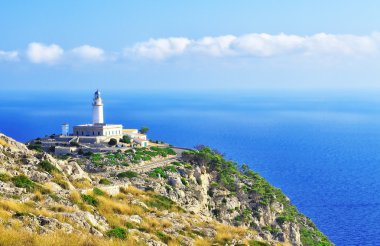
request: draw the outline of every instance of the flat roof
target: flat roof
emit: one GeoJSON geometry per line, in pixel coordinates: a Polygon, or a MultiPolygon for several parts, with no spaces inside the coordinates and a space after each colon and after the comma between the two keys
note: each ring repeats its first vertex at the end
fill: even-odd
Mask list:
{"type": "Polygon", "coordinates": [[[122,125],[120,124],[82,124],[80,125],[76,125],[73,127],[97,127],[99,128],[104,127],[108,128],[109,127],[122,127],[122,125]]]}

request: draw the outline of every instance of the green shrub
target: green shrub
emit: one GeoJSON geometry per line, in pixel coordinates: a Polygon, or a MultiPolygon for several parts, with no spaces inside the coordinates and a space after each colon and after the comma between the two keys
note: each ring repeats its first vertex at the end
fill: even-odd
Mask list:
{"type": "Polygon", "coordinates": [[[160,195],[153,195],[152,199],[149,201],[147,203],[148,206],[155,207],[162,210],[165,209],[169,209],[176,204],[170,199],[164,196],[160,195]]]}
{"type": "Polygon", "coordinates": [[[163,232],[159,231],[157,231],[156,234],[159,239],[166,244],[171,240],[171,237],[163,232]]]}
{"type": "Polygon", "coordinates": [[[115,146],[117,144],[117,140],[115,138],[111,138],[108,143],[110,146],[115,146]]]}
{"type": "Polygon", "coordinates": [[[159,176],[163,178],[167,178],[167,175],[165,171],[160,167],[158,168],[156,168],[148,174],[149,176],[154,178],[158,178],[159,176]]]}
{"type": "Polygon", "coordinates": [[[270,244],[267,244],[269,243],[254,240],[250,240],[249,242],[249,246],[270,246],[270,244]]]}
{"type": "Polygon", "coordinates": [[[95,206],[99,205],[98,204],[98,200],[94,197],[90,195],[82,194],[81,196],[84,202],[85,202],[90,205],[95,206]]]}
{"type": "Polygon", "coordinates": [[[188,186],[188,181],[183,177],[181,177],[181,181],[183,185],[188,186]]]}
{"type": "Polygon", "coordinates": [[[117,175],[118,178],[133,178],[138,176],[138,173],[131,171],[125,171],[127,172],[122,172],[118,174],[117,175]]]}
{"type": "Polygon", "coordinates": [[[183,164],[180,162],[177,161],[170,163],[175,166],[180,166],[183,164]]]}
{"type": "Polygon", "coordinates": [[[186,163],[184,165],[185,168],[190,169],[194,166],[190,165],[192,164],[186,163]]]}
{"type": "Polygon", "coordinates": [[[167,166],[163,169],[166,171],[171,172],[175,172],[173,173],[177,172],[177,170],[175,166],[171,165],[167,166]]]}
{"type": "Polygon", "coordinates": [[[23,175],[20,175],[12,177],[12,181],[16,187],[28,189],[26,190],[31,191],[35,188],[35,183],[28,178],[27,176],[23,175]]]}
{"type": "Polygon", "coordinates": [[[9,182],[11,180],[11,176],[9,174],[5,173],[0,173],[0,181],[5,182],[9,182]]]}
{"type": "Polygon", "coordinates": [[[100,195],[101,196],[105,195],[105,192],[100,189],[96,187],[93,188],[93,193],[96,195],[100,195]]]}
{"type": "Polygon", "coordinates": [[[29,150],[34,150],[38,152],[43,152],[43,150],[41,146],[42,145],[34,144],[30,144],[27,146],[29,150]]]}
{"type": "Polygon", "coordinates": [[[58,171],[58,169],[48,161],[46,160],[42,161],[37,165],[41,168],[41,169],[49,173],[51,173],[55,171],[58,171]]]}
{"type": "Polygon", "coordinates": [[[101,178],[99,181],[99,184],[108,185],[112,184],[113,183],[109,180],[105,178],[101,178]]]}
{"type": "Polygon", "coordinates": [[[106,233],[108,237],[113,237],[121,239],[126,239],[127,237],[127,230],[123,228],[119,227],[117,227],[115,228],[110,230],[106,233]]]}
{"type": "Polygon", "coordinates": [[[126,143],[130,144],[128,143],[131,143],[131,139],[128,135],[124,135],[120,140],[120,142],[126,143]]]}

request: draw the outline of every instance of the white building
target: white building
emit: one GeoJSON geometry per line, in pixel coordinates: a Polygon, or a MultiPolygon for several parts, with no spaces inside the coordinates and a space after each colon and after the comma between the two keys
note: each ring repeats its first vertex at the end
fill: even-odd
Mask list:
{"type": "Polygon", "coordinates": [[[92,120],[93,120],[92,124],[86,124],[74,126],[73,131],[73,135],[77,136],[98,137],[114,137],[118,139],[123,136],[123,126],[120,124],[104,124],[103,107],[103,102],[99,90],[97,90],[94,95],[92,106],[93,108],[92,120]]]}

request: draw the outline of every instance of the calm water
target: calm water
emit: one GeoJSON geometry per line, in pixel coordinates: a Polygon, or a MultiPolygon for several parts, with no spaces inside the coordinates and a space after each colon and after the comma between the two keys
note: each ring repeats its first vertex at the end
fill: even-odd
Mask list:
{"type": "MultiPolygon", "coordinates": [[[[357,95],[332,93],[286,93],[286,97],[278,93],[237,93],[165,94],[126,92],[116,94],[104,92],[105,120],[110,123],[121,123],[127,127],[137,127],[146,126],[150,128],[149,136],[153,139],[164,140],[173,144],[191,147],[198,144],[209,145],[225,153],[227,157],[242,163],[246,163],[286,193],[301,212],[312,218],[319,228],[337,245],[380,245],[380,106],[379,93],[357,95]]],[[[68,94],[54,92],[25,94],[17,93],[0,93],[0,131],[18,140],[23,141],[47,134],[60,132],[60,123],[67,122],[73,124],[88,123],[91,119],[92,92],[68,94]]]]}

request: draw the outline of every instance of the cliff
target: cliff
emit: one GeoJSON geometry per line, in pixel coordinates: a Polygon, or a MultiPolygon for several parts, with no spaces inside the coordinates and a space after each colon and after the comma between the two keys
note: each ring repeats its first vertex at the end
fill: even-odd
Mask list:
{"type": "MultiPolygon", "coordinates": [[[[120,165],[115,161],[111,162],[112,169],[101,164],[98,156],[92,156],[62,159],[57,159],[46,153],[29,150],[26,146],[0,134],[0,245],[333,245],[317,228],[309,219],[299,213],[282,192],[268,184],[264,179],[244,165],[240,167],[234,162],[226,160],[218,152],[205,147],[192,151],[183,152],[180,159],[169,158],[161,166],[143,169],[133,165],[120,165]]],[[[147,149],[140,149],[139,154],[156,153],[147,149]]]]}

